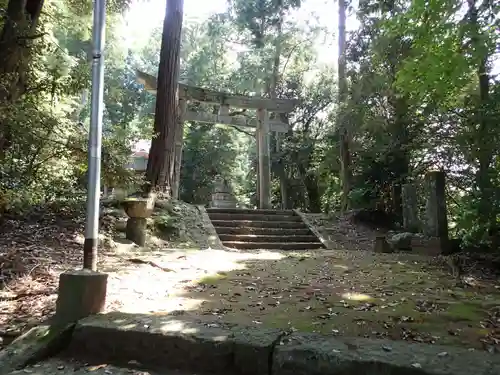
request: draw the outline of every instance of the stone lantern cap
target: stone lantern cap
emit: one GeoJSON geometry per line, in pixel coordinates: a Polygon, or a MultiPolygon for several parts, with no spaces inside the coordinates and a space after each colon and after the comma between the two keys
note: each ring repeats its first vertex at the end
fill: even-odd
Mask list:
{"type": "Polygon", "coordinates": [[[155,196],[151,196],[146,198],[135,197],[131,197],[127,198],[123,201],[123,206],[126,213],[130,218],[147,218],[151,216],[153,212],[155,205],[155,196]]]}

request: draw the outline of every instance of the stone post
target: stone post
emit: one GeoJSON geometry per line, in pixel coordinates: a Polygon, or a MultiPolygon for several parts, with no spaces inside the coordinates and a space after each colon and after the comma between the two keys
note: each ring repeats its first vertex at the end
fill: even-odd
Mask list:
{"type": "Polygon", "coordinates": [[[237,202],[232,193],[232,189],[229,185],[222,177],[219,176],[215,178],[214,187],[212,195],[212,199],[209,205],[214,208],[237,208],[237,202]]]}
{"type": "Polygon", "coordinates": [[[260,206],[260,172],[259,159],[260,161],[259,155],[260,145],[259,138],[259,134],[257,130],[255,137],[256,138],[257,158],[257,165],[256,170],[257,174],[256,187],[256,207],[259,208],[260,206]]]}
{"type": "Polygon", "coordinates": [[[418,216],[418,208],[417,189],[415,184],[408,183],[402,186],[402,205],[403,227],[405,231],[412,232],[419,232],[421,227],[420,222],[418,216]]]}
{"type": "Polygon", "coordinates": [[[175,150],[174,173],[174,179],[171,190],[172,190],[172,199],[179,199],[180,176],[182,161],[183,138],[184,124],[184,117],[186,110],[187,104],[187,100],[179,97],[178,104],[178,111],[179,121],[177,125],[179,127],[176,129],[175,150]]]}
{"type": "MultiPolygon", "coordinates": [[[[285,173],[286,173],[283,165],[278,165],[280,185],[281,205],[281,209],[285,211],[288,207],[287,206],[288,197],[287,196],[287,191],[286,180],[284,177],[285,173]]],[[[279,155],[281,151],[281,133],[279,132],[275,132],[276,142],[276,154],[279,155]]]]}
{"type": "Polygon", "coordinates": [[[58,295],[56,303],[56,312],[54,318],[54,326],[63,326],[69,323],[73,323],[88,316],[102,312],[105,306],[108,275],[103,273],[96,272],[89,270],[76,270],[62,273],[59,278],[59,284],[58,295]]]}
{"type": "Polygon", "coordinates": [[[258,119],[258,124],[257,133],[259,149],[258,148],[259,166],[259,192],[260,190],[259,199],[260,199],[259,208],[264,209],[271,207],[270,199],[271,197],[271,190],[270,161],[269,126],[269,117],[267,109],[260,109],[257,111],[258,119]]]}
{"type": "Polygon", "coordinates": [[[393,184],[391,190],[391,196],[392,206],[393,212],[396,217],[398,224],[402,224],[402,186],[399,184],[393,184]]]}
{"type": "Polygon", "coordinates": [[[446,249],[448,245],[448,232],[447,211],[446,202],[445,179],[445,173],[440,171],[433,171],[426,174],[425,181],[427,198],[426,203],[426,216],[424,232],[428,237],[435,237],[440,239],[441,247],[442,251],[446,249]]]}

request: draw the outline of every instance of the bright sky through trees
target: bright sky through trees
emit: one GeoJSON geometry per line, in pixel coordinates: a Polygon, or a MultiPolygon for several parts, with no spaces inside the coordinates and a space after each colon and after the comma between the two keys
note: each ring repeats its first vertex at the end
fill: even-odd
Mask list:
{"type": "MultiPolygon", "coordinates": [[[[322,40],[317,41],[316,46],[318,53],[318,63],[336,64],[338,48],[336,39],[332,36],[336,34],[337,24],[337,3],[333,0],[305,0],[299,11],[295,12],[295,16],[299,23],[306,22],[313,22],[327,28],[332,37],[327,39],[326,41],[322,40]]],[[[125,18],[125,29],[124,34],[126,43],[148,38],[152,29],[162,23],[165,12],[165,8],[166,0],[136,0],[127,12],[125,18]]],[[[226,8],[227,4],[227,0],[184,0],[184,12],[185,20],[193,20],[202,21],[215,13],[223,12],[226,8]]],[[[359,23],[354,15],[348,15],[347,22],[347,31],[355,30],[359,27],[359,23]]],[[[494,74],[500,74],[500,62],[498,58],[493,64],[493,70],[494,74]]],[[[357,0],[354,0],[352,4],[355,9],[357,5],[357,0]]]]}
{"type": "MultiPolygon", "coordinates": [[[[127,28],[126,32],[128,40],[137,38],[139,39],[148,37],[151,29],[160,24],[164,18],[166,0],[152,0],[145,2],[142,0],[136,2],[127,13],[126,17],[127,28]]],[[[337,26],[337,5],[335,1],[331,0],[306,0],[300,10],[294,13],[294,15],[299,23],[313,22],[327,28],[329,33],[335,34],[337,26]]],[[[208,18],[211,14],[222,12],[226,9],[227,0],[185,0],[185,20],[197,20],[201,21],[208,18]]],[[[335,38],[327,38],[326,43],[322,40],[317,43],[316,47],[319,54],[319,62],[324,63],[336,63],[337,55],[337,44],[335,38]]],[[[356,28],[358,23],[354,17],[350,17],[348,23],[348,30],[356,28]]]]}

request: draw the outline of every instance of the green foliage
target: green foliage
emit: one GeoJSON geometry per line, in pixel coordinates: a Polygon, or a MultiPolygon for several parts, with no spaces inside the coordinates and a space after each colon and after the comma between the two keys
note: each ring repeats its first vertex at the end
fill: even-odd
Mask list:
{"type": "MultiPolygon", "coordinates": [[[[453,233],[472,243],[490,241],[500,213],[500,167],[498,119],[500,115],[500,83],[491,70],[499,40],[498,7],[453,0],[362,1],[354,9],[360,27],[349,34],[347,56],[348,95],[341,108],[336,101],[336,75],[333,67],[319,64],[315,42],[330,34],[310,19],[299,23],[297,15],[313,3],[296,0],[230,0],[226,11],[212,16],[207,20],[186,21],[183,27],[181,57],[181,80],[192,85],[238,94],[300,99],[299,105],[292,114],[278,117],[291,125],[292,130],[278,138],[271,136],[272,204],[278,207],[284,199],[290,207],[313,211],[334,211],[338,209],[340,193],[339,122],[352,134],[351,144],[353,181],[351,196],[353,207],[390,207],[388,196],[391,185],[420,180],[427,170],[438,167],[448,173],[449,214],[453,233]]],[[[11,129],[11,144],[0,158],[0,209],[14,210],[84,192],[87,160],[87,144],[90,109],[89,105],[92,2],[77,0],[47,0],[38,25],[37,36],[30,44],[25,75],[27,86],[20,101],[0,105],[0,123],[11,129]]],[[[103,183],[118,186],[135,186],[141,183],[140,178],[124,167],[131,153],[131,144],[140,139],[150,139],[156,97],[144,91],[135,78],[136,68],[157,75],[162,27],[158,24],[144,40],[124,41],[122,12],[129,4],[128,0],[108,1],[102,169],[103,183]]],[[[183,200],[201,204],[209,202],[215,175],[219,175],[229,181],[239,202],[255,205],[257,161],[255,139],[250,130],[188,122],[184,129],[184,143],[180,193],[183,200]]],[[[157,217],[158,226],[170,227],[174,214],[157,217]]],[[[189,110],[213,112],[212,106],[191,103],[189,110]]],[[[240,115],[254,117],[253,111],[242,111],[240,115]]]]}
{"type": "Polygon", "coordinates": [[[175,218],[167,213],[164,212],[160,215],[158,215],[154,217],[154,224],[156,229],[160,232],[166,235],[168,235],[173,234],[171,233],[175,231],[175,218]]]}
{"type": "MultiPolygon", "coordinates": [[[[0,106],[0,121],[11,129],[11,141],[0,161],[0,189],[4,209],[10,210],[77,194],[81,191],[83,186],[79,178],[85,174],[87,162],[87,147],[89,116],[89,102],[82,103],[82,97],[87,97],[90,84],[90,67],[87,56],[90,47],[91,9],[92,2],[53,0],[45,2],[37,31],[43,37],[37,37],[31,46],[30,61],[26,73],[28,86],[21,101],[0,106]]],[[[134,178],[124,168],[124,162],[130,153],[129,140],[136,135],[128,131],[111,131],[105,135],[103,142],[103,174],[105,182],[126,183],[134,178]]],[[[133,120],[134,106],[128,106],[124,111],[110,121],[123,129],[133,120]]],[[[108,2],[108,27],[113,28],[119,18],[115,10],[128,2],[108,2]]],[[[111,107],[117,99],[126,103],[126,98],[136,98],[140,89],[135,86],[135,91],[129,90],[119,98],[110,96],[105,99],[113,114],[117,111],[111,107]]],[[[108,38],[112,56],[118,50],[112,32],[108,38]]],[[[124,82],[116,80],[108,92],[114,93],[113,87],[122,88],[124,82]]],[[[112,76],[117,76],[116,71],[111,71],[112,76]]]]}

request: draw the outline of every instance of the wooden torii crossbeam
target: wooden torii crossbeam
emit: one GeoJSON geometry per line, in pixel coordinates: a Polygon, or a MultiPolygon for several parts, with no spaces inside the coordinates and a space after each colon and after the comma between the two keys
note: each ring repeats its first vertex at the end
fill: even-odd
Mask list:
{"type": "MultiPolygon", "coordinates": [[[[176,141],[176,165],[180,165],[182,155],[183,133],[183,127],[184,121],[203,122],[217,124],[225,124],[240,127],[256,129],[256,138],[258,150],[258,187],[257,195],[260,208],[270,208],[271,204],[270,143],[269,132],[286,133],[289,128],[288,124],[279,120],[269,120],[269,113],[290,113],[298,103],[298,100],[282,99],[272,99],[229,94],[230,93],[219,92],[179,83],[178,87],[180,127],[179,137],[176,141]],[[187,101],[219,105],[219,110],[218,114],[191,111],[187,111],[187,101]],[[244,116],[230,116],[229,107],[257,110],[257,119],[250,119],[244,116]]],[[[157,78],[144,72],[136,71],[137,81],[143,85],[147,91],[156,94],[157,84],[157,78]]],[[[178,198],[178,186],[174,186],[171,191],[174,198],[178,198]]],[[[179,181],[180,170],[176,170],[176,181],[179,181]]]]}

